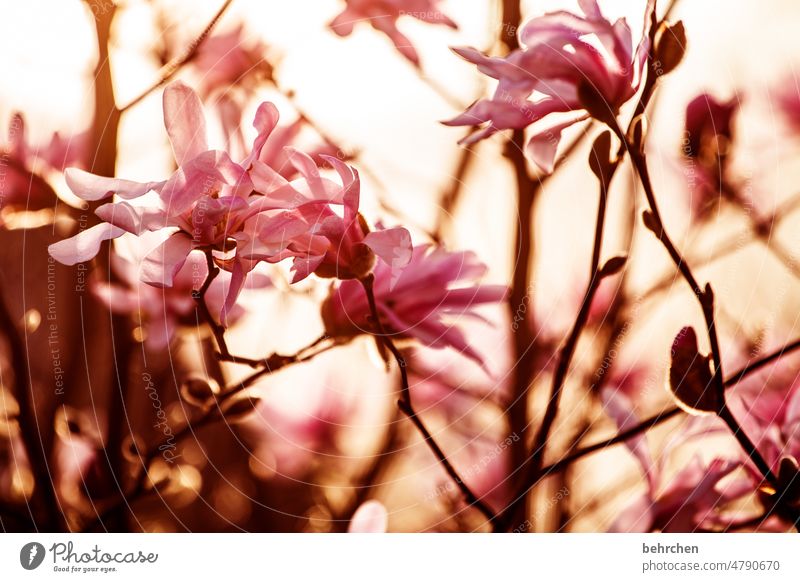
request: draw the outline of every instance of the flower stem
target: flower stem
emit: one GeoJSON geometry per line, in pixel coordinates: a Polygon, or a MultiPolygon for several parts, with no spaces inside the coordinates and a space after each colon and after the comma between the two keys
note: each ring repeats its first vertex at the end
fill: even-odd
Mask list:
{"type": "Polygon", "coordinates": [[[398,407],[409,419],[421,435],[425,443],[433,453],[439,463],[461,492],[468,504],[475,507],[491,522],[496,519],[494,511],[476,495],[464,481],[459,474],[415,410],[412,403],[407,370],[407,364],[404,357],[387,333],[380,319],[373,288],[374,275],[371,274],[360,280],[367,297],[373,322],[377,331],[372,334],[393,356],[399,367],[401,378],[401,387],[400,398],[397,403],[398,407]]]}

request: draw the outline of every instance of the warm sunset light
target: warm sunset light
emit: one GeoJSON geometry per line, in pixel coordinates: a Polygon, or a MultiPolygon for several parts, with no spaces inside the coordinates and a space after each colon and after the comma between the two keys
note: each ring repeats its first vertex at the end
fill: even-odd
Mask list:
{"type": "MultiPolygon", "coordinates": [[[[5,532],[630,532],[791,532],[800,525],[800,156],[800,85],[797,79],[800,5],[791,1],[569,0],[202,0],[4,0],[0,16],[0,235],[0,524],[5,532]]],[[[63,537],[17,545],[23,569],[104,566],[155,561],[147,547],[84,549],[63,537]]],[[[691,540],[636,540],[634,552],[694,554],[691,540]]]]}

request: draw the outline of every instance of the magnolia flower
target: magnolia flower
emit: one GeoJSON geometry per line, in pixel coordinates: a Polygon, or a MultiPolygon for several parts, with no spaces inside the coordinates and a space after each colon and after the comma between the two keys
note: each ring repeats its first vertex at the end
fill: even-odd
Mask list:
{"type": "MultiPolygon", "coordinates": [[[[462,315],[480,317],[472,311],[477,305],[500,302],[506,296],[507,288],[499,285],[459,285],[459,283],[478,279],[486,273],[486,267],[470,252],[451,252],[428,245],[415,247],[409,264],[401,273],[393,272],[388,265],[379,262],[374,271],[375,280],[373,286],[378,312],[387,331],[400,337],[417,339],[425,345],[436,348],[452,347],[485,368],[483,358],[469,344],[461,331],[446,320],[462,315]]],[[[334,287],[322,307],[322,315],[328,335],[339,338],[350,338],[373,330],[366,293],[358,281],[345,281],[334,287]]]]}
{"type": "MultiPolygon", "coordinates": [[[[536,124],[526,148],[528,156],[544,172],[551,172],[562,131],[567,127],[586,118],[598,104],[586,103],[587,95],[612,114],[635,95],[643,77],[649,46],[647,31],[643,32],[638,48],[634,50],[630,28],[624,18],[612,23],[603,16],[596,0],[579,0],[583,16],[563,11],[552,12],[531,20],[520,28],[519,39],[521,47],[503,58],[487,56],[472,47],[454,48],[457,54],[477,66],[482,73],[499,81],[493,98],[478,100],[462,114],[444,124],[452,126],[484,126],[460,142],[470,145],[504,129],[520,129],[536,124]],[[569,114],[549,123],[537,123],[554,113],[569,114]]],[[[654,1],[648,0],[645,17],[645,27],[649,23],[654,1]]]]}
{"type": "Polygon", "coordinates": [[[45,180],[49,171],[61,172],[67,165],[83,165],[85,158],[87,134],[83,133],[66,139],[57,132],[53,133],[49,142],[43,145],[33,145],[28,142],[26,123],[21,113],[15,113],[12,117],[9,125],[7,145],[0,146],[0,151],[6,160],[2,165],[6,171],[0,176],[0,208],[10,207],[25,210],[37,210],[53,206],[56,202],[53,196],[53,190],[45,180]]]}
{"type": "MultiPolygon", "coordinates": [[[[241,87],[244,81],[255,81],[272,76],[272,68],[264,58],[268,47],[259,40],[251,42],[245,37],[244,25],[240,25],[228,32],[213,35],[200,44],[191,62],[191,69],[199,76],[198,92],[203,100],[218,92],[224,92],[233,87],[241,87]]],[[[255,83],[247,83],[254,87],[255,83]]]]}
{"type": "MultiPolygon", "coordinates": [[[[371,231],[358,211],[360,199],[360,180],[356,170],[333,157],[323,156],[324,160],[332,165],[340,177],[342,184],[337,195],[328,201],[343,204],[342,216],[333,211],[329,204],[320,204],[308,199],[301,199],[294,209],[264,218],[259,215],[250,220],[241,234],[236,236],[242,249],[242,256],[252,260],[275,262],[288,258],[293,258],[293,284],[313,273],[321,277],[347,279],[363,278],[373,270],[378,256],[390,269],[403,269],[411,259],[411,233],[401,227],[371,231]]],[[[310,157],[295,157],[296,163],[312,188],[319,179],[319,169],[310,157]]],[[[270,178],[280,184],[282,177],[274,175],[270,178]]]]}
{"type": "Polygon", "coordinates": [[[351,34],[356,24],[363,21],[369,22],[373,28],[387,35],[401,54],[416,66],[420,64],[419,56],[409,39],[398,30],[396,22],[402,16],[411,16],[425,22],[445,25],[453,29],[458,29],[457,24],[437,8],[438,0],[345,0],[346,8],[330,24],[331,29],[340,36],[347,36],[351,34]]]}
{"type": "MultiPolygon", "coordinates": [[[[685,172],[692,196],[692,207],[699,216],[704,216],[725,191],[727,187],[725,177],[730,147],[734,138],[734,119],[739,107],[739,101],[735,97],[725,102],[719,101],[710,94],[704,93],[691,100],[686,109],[685,120],[685,135],[682,147],[682,151],[685,163],[685,172]]],[[[732,190],[726,193],[732,195],[732,190]]]]}
{"type": "MultiPolygon", "coordinates": [[[[250,152],[241,162],[235,163],[225,151],[210,150],[206,140],[205,121],[199,97],[187,86],[177,81],[164,90],[164,120],[179,169],[166,181],[143,183],[97,176],[72,168],[66,172],[67,183],[76,195],[85,200],[100,200],[115,194],[124,201],[102,204],[95,212],[104,222],[49,247],[50,254],[60,262],[70,265],[88,260],[96,255],[102,242],[129,233],[140,235],[148,231],[167,230],[173,234],[143,259],[141,277],[143,282],[159,287],[169,287],[193,249],[213,252],[217,265],[232,273],[229,292],[220,314],[223,325],[243,285],[245,276],[255,265],[255,261],[243,260],[236,251],[236,237],[251,217],[265,211],[295,207],[305,201],[329,201],[341,196],[340,186],[319,176],[316,166],[308,177],[314,184],[309,186],[302,180],[290,183],[258,159],[267,140],[278,121],[278,110],[266,101],[257,110],[254,125],[258,132],[250,152]],[[158,194],[156,198],[146,196],[151,190],[158,194]]],[[[305,172],[314,162],[295,151],[291,161],[305,172]]],[[[273,233],[273,239],[285,240],[283,233],[273,233]]]]}
{"type": "MultiPolygon", "coordinates": [[[[784,365],[773,371],[775,377],[744,383],[733,392],[731,405],[741,422],[743,429],[755,443],[758,449],[775,474],[779,473],[782,458],[788,457],[797,461],[800,457],[800,376],[795,369],[788,371],[784,365]]],[[[754,486],[760,485],[764,477],[753,467],[749,467],[753,470],[754,486]]]]}

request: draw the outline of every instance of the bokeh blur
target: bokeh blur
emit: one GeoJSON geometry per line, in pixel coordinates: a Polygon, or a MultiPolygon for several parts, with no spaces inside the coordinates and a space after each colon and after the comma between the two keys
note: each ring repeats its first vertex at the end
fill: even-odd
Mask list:
{"type": "MultiPolygon", "coordinates": [[[[164,180],[176,169],[161,112],[164,85],[145,91],[165,75],[193,87],[203,102],[212,145],[242,158],[256,134],[251,121],[263,100],[276,104],[288,146],[334,155],[358,169],[362,183],[361,213],[371,222],[408,228],[415,245],[436,244],[453,251],[470,251],[488,268],[480,283],[516,287],[515,300],[475,307],[480,317],[452,316],[485,366],[449,347],[440,350],[408,337],[401,340],[416,410],[468,486],[496,513],[513,503],[521,477],[517,470],[542,420],[561,349],[576,319],[589,280],[598,186],[586,162],[599,122],[586,121],[566,130],[560,151],[569,153],[550,178],[527,166],[535,190],[530,234],[524,232],[506,131],[466,148],[457,145],[468,129],[441,124],[491,92],[495,83],[449,48],[468,45],[493,55],[506,55],[504,1],[448,0],[435,4],[458,28],[401,13],[396,25],[415,48],[417,61],[365,18],[344,36],[330,25],[346,8],[344,0],[232,1],[214,21],[223,0],[0,0],[0,205],[0,280],[6,318],[0,356],[0,511],[3,530],[342,532],[386,514],[389,531],[489,532],[493,525],[469,504],[408,418],[397,409],[400,377],[377,340],[364,334],[249,384],[250,407],[212,422],[191,424],[200,411],[191,389],[214,392],[248,378],[254,366],[220,361],[214,336],[195,311],[190,289],[150,288],[125,272],[142,251],[128,236],[106,245],[94,261],[66,267],[49,258],[47,246],[95,223],[94,208],[71,192],[63,173],[67,166],[136,181],[164,180]],[[529,264],[520,264],[520,242],[530,236],[529,264]],[[164,445],[151,460],[141,453],[162,440],[164,445]],[[140,491],[134,487],[144,462],[148,468],[140,491]]],[[[648,163],[667,230],[701,282],[713,284],[723,367],[730,373],[798,338],[800,305],[799,228],[800,97],[797,70],[799,5],[791,1],[659,1],[657,12],[685,25],[687,43],[683,62],[658,85],[646,115],[648,163]],[[710,129],[689,125],[686,106],[701,95],[701,119],[718,104],[728,104],[730,128],[716,117],[710,129]]],[[[705,329],[698,301],[640,215],[647,207],[632,165],[624,159],[612,184],[602,257],[628,256],[624,272],[602,280],[572,359],[545,461],[548,465],[676,405],[668,387],[671,345],[683,326],[705,329]]],[[[610,445],[552,470],[531,492],[518,531],[789,529],[784,520],[758,519],[765,502],[739,445],[717,418],[679,411],[635,441],[610,445]]],[[[315,276],[294,285],[286,262],[257,267],[239,301],[237,317],[225,333],[230,353],[252,359],[297,353],[326,332],[319,310],[332,281],[315,276]]],[[[800,451],[800,398],[795,398],[799,360],[788,355],[731,387],[731,407],[771,464],[800,451]]],[[[599,0],[607,18],[625,17],[638,43],[646,1],[599,0]]],[[[524,20],[557,10],[579,11],[578,1],[531,0],[521,3],[524,20]]],[[[711,350],[705,333],[699,333],[701,354],[711,350]]]]}

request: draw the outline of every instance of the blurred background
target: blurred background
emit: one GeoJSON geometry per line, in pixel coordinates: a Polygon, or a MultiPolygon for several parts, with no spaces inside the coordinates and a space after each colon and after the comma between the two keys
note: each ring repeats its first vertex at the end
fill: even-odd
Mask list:
{"type": "MultiPolygon", "coordinates": [[[[223,3],[219,0],[93,0],[0,0],[0,146],[3,152],[0,282],[9,314],[21,330],[38,433],[68,526],[79,529],[91,515],[104,514],[96,528],[123,531],[344,531],[361,503],[377,499],[387,508],[389,531],[487,531],[484,517],[469,508],[408,421],[396,412],[397,379],[386,371],[373,342],[364,337],[262,380],[250,390],[262,399],[253,415],[194,430],[176,446],[177,463],[157,463],[159,489],[103,514],[107,501],[125,489],[128,470],[138,462],[130,442],[154,442],[165,432],[157,414],[162,409],[169,427],[180,427],[189,413],[179,387],[192,376],[225,385],[247,376],[249,367],[216,362],[210,332],[187,321],[168,348],[148,346],[147,328],[137,318],[114,314],[89,291],[95,270],[109,272],[108,252],[87,269],[62,267],[47,257],[46,246],[92,221],[90,210],[67,189],[61,170],[69,165],[140,181],[164,179],[174,168],[162,120],[160,88],[118,115],[113,108],[133,101],[192,45],[223,3]]],[[[248,143],[254,135],[250,122],[260,101],[276,102],[284,125],[299,121],[298,143],[310,147],[326,142],[362,172],[364,215],[410,229],[417,244],[436,241],[453,250],[472,250],[489,268],[485,281],[510,285],[519,269],[518,216],[513,168],[503,156],[507,135],[499,134],[467,151],[456,144],[466,131],[441,125],[493,87],[448,48],[465,45],[504,55],[501,3],[490,0],[448,0],[438,6],[459,25],[456,30],[403,16],[397,23],[421,55],[419,68],[402,56],[387,37],[363,22],[347,37],[336,36],[327,25],[345,6],[339,0],[233,1],[198,52],[174,75],[199,90],[207,110],[212,144],[231,145],[230,119],[248,143]],[[220,77],[231,53],[238,59],[234,78],[220,77]]],[[[725,363],[731,370],[797,336],[800,307],[797,192],[800,111],[786,106],[785,91],[796,92],[799,4],[786,0],[738,3],[677,1],[671,18],[684,20],[689,44],[683,64],[660,85],[649,119],[649,163],[667,227],[701,279],[714,284],[725,363]],[[735,129],[726,150],[726,179],[738,194],[737,203],[705,192],[685,151],[685,109],[701,92],[736,104],[735,129]]],[[[522,305],[483,307],[484,321],[458,321],[492,374],[455,352],[407,345],[416,407],[473,490],[499,511],[510,501],[516,441],[530,439],[509,425],[520,362],[530,369],[531,398],[523,404],[534,427],[544,407],[559,346],[573,323],[587,283],[597,196],[596,181],[585,162],[591,140],[581,139],[570,158],[539,190],[535,199],[530,267],[522,324],[534,347],[519,358],[512,321],[522,305]]],[[[625,392],[640,419],[673,405],[666,387],[671,340],[683,325],[703,326],[695,299],[656,240],[636,219],[644,204],[627,162],[613,183],[604,256],[630,255],[625,274],[604,282],[574,359],[547,461],[615,434],[617,427],[602,406],[601,385],[625,392]]],[[[630,500],[647,489],[646,480],[627,447],[612,447],[582,459],[537,486],[528,509],[536,531],[606,531],[630,500]]],[[[252,358],[295,352],[323,333],[318,309],[329,283],[318,279],[289,288],[286,267],[268,270],[270,284],[248,290],[241,301],[246,314],[227,332],[232,353],[252,358]]],[[[6,344],[0,357],[0,498],[15,510],[2,520],[4,530],[31,529],[28,500],[38,483],[21,450],[13,348],[6,344]]],[[[705,462],[736,446],[728,436],[711,434],[696,442],[684,436],[698,425],[683,414],[648,433],[649,447],[669,477],[697,455],[705,462]]],[[[606,16],[628,18],[636,41],[642,25],[643,2],[600,0],[606,16]]],[[[522,3],[526,18],[557,9],[577,10],[577,2],[532,0],[522,3]]],[[[797,369],[787,367],[751,381],[757,393],[774,381],[793,386],[797,369]]],[[[573,129],[564,144],[597,131],[584,126],[573,129]]]]}

